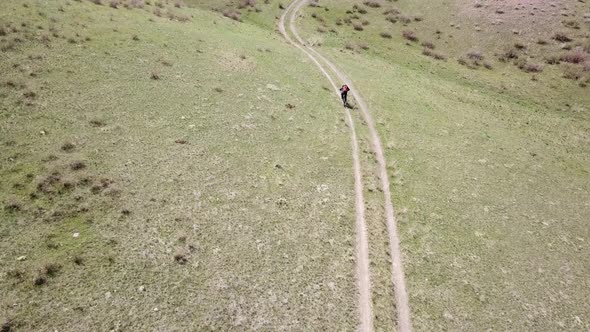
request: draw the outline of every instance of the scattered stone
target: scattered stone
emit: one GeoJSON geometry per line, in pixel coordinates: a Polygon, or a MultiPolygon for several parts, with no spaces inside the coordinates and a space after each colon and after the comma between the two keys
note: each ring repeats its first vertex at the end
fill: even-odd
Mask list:
{"type": "Polygon", "coordinates": [[[145,286],[141,285],[143,286],[139,286],[138,289],[139,292],[144,292],[145,290],[145,286]]]}
{"type": "Polygon", "coordinates": [[[76,232],[74,234],[73,232],[73,237],[76,238],[78,238],[80,235],[80,233],[76,232]]]}
{"type": "Polygon", "coordinates": [[[270,83],[266,85],[266,88],[273,91],[279,91],[280,89],[280,88],[273,84],[270,84],[270,83]]]}
{"type": "Polygon", "coordinates": [[[25,261],[27,258],[27,256],[20,256],[15,260],[20,261],[25,261]]]}
{"type": "Polygon", "coordinates": [[[108,299],[112,298],[112,296],[111,292],[106,292],[105,294],[105,298],[108,299]]]}

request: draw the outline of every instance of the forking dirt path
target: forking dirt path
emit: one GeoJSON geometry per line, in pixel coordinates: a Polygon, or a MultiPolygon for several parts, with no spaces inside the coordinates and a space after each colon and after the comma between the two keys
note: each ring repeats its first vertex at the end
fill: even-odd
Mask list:
{"type": "MultiPolygon", "coordinates": [[[[295,24],[296,15],[308,0],[293,0],[289,6],[284,10],[279,22],[279,29],[288,42],[302,51],[313,61],[330,82],[339,97],[339,89],[333,77],[325,68],[326,65],[339,80],[350,87],[352,93],[360,108],[362,118],[368,126],[372,150],[375,154],[379,170],[379,176],[384,197],[385,213],[392,267],[392,279],[394,287],[395,299],[398,320],[397,325],[399,332],[410,332],[412,328],[406,287],[396,222],[391,196],[390,187],[382,145],[372,117],[366,104],[349,78],[332,63],[310,46],[306,44],[298,34],[295,24]],[[297,41],[293,41],[287,32],[285,26],[285,20],[289,20],[289,29],[297,41]]],[[[358,142],[352,118],[349,111],[345,109],[347,123],[351,130],[351,138],[355,183],[355,201],[357,242],[356,246],[357,262],[357,280],[359,291],[360,331],[373,331],[373,318],[371,302],[368,245],[364,207],[362,176],[358,153],[358,142]]]]}

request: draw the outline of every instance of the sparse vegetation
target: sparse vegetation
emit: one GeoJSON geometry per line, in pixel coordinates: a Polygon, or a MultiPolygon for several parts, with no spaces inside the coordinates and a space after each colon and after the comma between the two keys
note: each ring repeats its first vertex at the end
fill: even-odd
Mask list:
{"type": "Polygon", "coordinates": [[[406,39],[410,41],[416,42],[419,40],[415,33],[412,31],[408,30],[404,30],[402,33],[402,36],[406,39]]]}
{"type": "Polygon", "coordinates": [[[365,1],[362,3],[367,6],[373,8],[377,8],[381,7],[381,3],[377,1],[365,1]]]}
{"type": "Polygon", "coordinates": [[[74,144],[70,142],[66,142],[61,146],[61,150],[66,152],[70,152],[74,150],[75,149],[75,145],[74,144]]]}
{"type": "Polygon", "coordinates": [[[78,171],[76,170],[81,170],[85,168],[86,168],[86,164],[82,161],[74,161],[76,162],[72,162],[70,165],[71,170],[78,171]]]}
{"type": "Polygon", "coordinates": [[[583,63],[586,61],[587,57],[586,53],[581,49],[576,49],[569,52],[565,53],[560,56],[560,60],[566,62],[570,63],[579,64],[583,63]]]}
{"type": "MultiPolygon", "coordinates": [[[[304,54],[276,36],[276,24],[286,7],[276,1],[154,0],[102,0],[102,7],[85,0],[2,2],[0,24],[0,109],[5,122],[0,131],[0,230],[2,319],[15,317],[10,330],[73,330],[86,327],[99,332],[122,329],[215,330],[353,330],[358,327],[354,267],[354,206],[350,130],[331,88],[304,54]],[[138,315],[128,315],[130,298],[138,315]]],[[[491,1],[441,3],[376,0],[381,7],[367,6],[364,1],[312,2],[295,21],[303,40],[333,61],[350,77],[369,105],[384,144],[416,331],[457,330],[584,330],[587,292],[583,278],[588,259],[586,222],[588,194],[587,139],[590,68],[586,26],[580,12],[583,2],[509,4],[491,1]],[[544,301],[548,289],[559,295],[557,301],[544,301]],[[552,38],[560,28],[571,41],[552,38]],[[539,285],[529,283],[532,272],[539,285]],[[476,47],[479,57],[467,52],[476,47]]],[[[395,310],[381,200],[367,128],[357,108],[349,112],[358,131],[369,232],[375,331],[395,330],[395,310]]]]}
{"type": "Polygon", "coordinates": [[[553,36],[552,38],[558,41],[563,42],[571,42],[572,40],[566,33],[560,32],[556,32],[553,36]]]}
{"type": "Polygon", "coordinates": [[[380,36],[387,39],[391,39],[392,37],[392,35],[388,32],[382,32],[381,31],[380,36]]]}
{"type": "Polygon", "coordinates": [[[446,60],[446,56],[440,53],[433,51],[433,49],[425,47],[422,52],[422,54],[433,58],[437,60],[446,60]]]}
{"type": "Polygon", "coordinates": [[[428,49],[433,50],[435,49],[435,45],[431,42],[427,41],[425,41],[421,43],[421,47],[422,45],[423,47],[428,49]]]}

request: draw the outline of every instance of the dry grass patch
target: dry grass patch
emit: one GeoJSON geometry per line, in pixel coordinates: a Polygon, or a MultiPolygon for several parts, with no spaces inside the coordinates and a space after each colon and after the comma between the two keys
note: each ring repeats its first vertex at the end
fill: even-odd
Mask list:
{"type": "Polygon", "coordinates": [[[576,49],[561,55],[559,60],[566,62],[576,64],[580,64],[585,62],[587,58],[587,54],[580,48],[576,49]]]}

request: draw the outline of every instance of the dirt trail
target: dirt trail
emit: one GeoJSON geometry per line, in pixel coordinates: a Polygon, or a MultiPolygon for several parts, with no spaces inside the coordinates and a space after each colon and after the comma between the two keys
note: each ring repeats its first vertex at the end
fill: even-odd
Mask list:
{"type": "MultiPolygon", "coordinates": [[[[307,3],[307,0],[294,0],[283,14],[281,18],[280,25],[281,31],[289,41],[307,54],[316,64],[337,90],[334,80],[327,72],[323,65],[318,62],[318,58],[329,67],[341,82],[345,82],[351,89],[352,94],[359,105],[363,119],[367,123],[370,134],[372,147],[376,157],[379,168],[379,175],[384,196],[386,222],[389,238],[390,252],[392,259],[392,280],[393,280],[398,318],[398,330],[401,332],[410,332],[412,328],[411,324],[410,311],[408,297],[403,269],[402,256],[399,243],[399,237],[392,203],[389,179],[386,168],[386,163],[381,142],[372,117],[365,102],[352,83],[350,79],[331,62],[314,49],[306,44],[298,34],[295,24],[295,18],[300,9],[307,3]],[[299,44],[294,43],[288,36],[285,30],[284,25],[285,18],[290,11],[290,30],[297,40],[299,44]]],[[[349,112],[347,110],[348,121],[352,123],[349,112]]],[[[364,326],[361,320],[361,328],[364,326]]],[[[368,328],[372,329],[372,324],[368,328]]],[[[363,309],[361,306],[361,313],[363,309]]]]}
{"type": "MultiPolygon", "coordinates": [[[[357,286],[359,290],[360,331],[367,332],[373,331],[373,319],[370,284],[368,238],[366,225],[362,175],[360,163],[358,142],[353,120],[348,110],[344,109],[346,116],[346,123],[350,129],[354,176],[356,223],[355,222],[356,234],[356,264],[357,286]]],[[[285,29],[285,19],[298,1],[293,1],[284,12],[280,19],[279,25],[279,29],[288,42],[298,48],[308,56],[318,67],[330,82],[335,92],[339,95],[339,88],[328,73],[314,57],[302,46],[293,41],[285,29]]]]}

